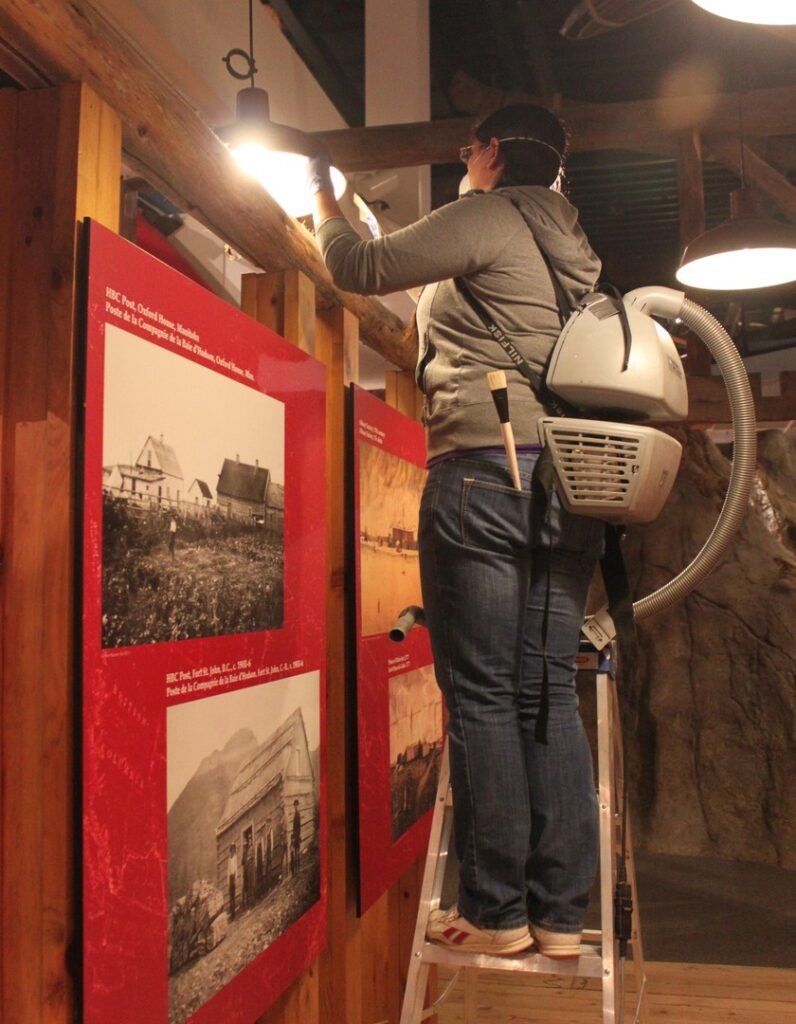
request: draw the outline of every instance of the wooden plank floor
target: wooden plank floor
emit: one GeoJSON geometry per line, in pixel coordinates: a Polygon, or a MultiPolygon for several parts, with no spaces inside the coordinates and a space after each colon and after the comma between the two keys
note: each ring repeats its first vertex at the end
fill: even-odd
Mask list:
{"type": "MultiPolygon", "coordinates": [[[[777,968],[746,967],[653,962],[647,964],[647,1000],[649,1024],[726,1024],[731,1021],[746,1024],[796,1024],[796,972],[777,968]]],[[[478,979],[478,1024],[601,1024],[601,995],[597,981],[538,975],[515,975],[508,972],[482,972],[478,979]]],[[[463,980],[461,975],[451,995],[438,1014],[438,1024],[461,1024],[463,1017],[463,980]]],[[[628,994],[624,1024],[632,1024],[635,1005],[633,971],[627,970],[628,994]]],[[[450,968],[439,968],[440,993],[454,974],[450,968]]]]}

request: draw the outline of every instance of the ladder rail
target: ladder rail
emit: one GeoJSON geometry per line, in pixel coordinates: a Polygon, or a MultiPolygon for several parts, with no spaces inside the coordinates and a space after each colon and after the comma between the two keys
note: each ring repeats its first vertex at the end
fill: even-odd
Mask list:
{"type": "MultiPolygon", "coordinates": [[[[596,656],[590,667],[594,670],[597,702],[597,787],[600,827],[600,873],[601,931],[584,930],[581,957],[570,960],[550,959],[532,950],[515,956],[501,957],[463,952],[427,941],[426,932],[430,912],[439,906],[453,825],[450,798],[448,748],[443,751],[429,843],[400,1024],[417,1024],[433,1014],[450,994],[457,976],[464,976],[464,1024],[477,1022],[477,983],[480,970],[494,970],[564,976],[600,978],[602,991],[602,1024],[622,1024],[625,1000],[624,969],[614,922],[614,897],[622,848],[623,756],[616,687],[610,671],[615,659],[596,656]],[[442,995],[425,1012],[423,1007],[429,969],[432,964],[453,966],[457,973],[442,995]]],[[[633,897],[633,916],[631,946],[638,989],[633,1024],[646,1024],[646,985],[631,832],[627,819],[627,874],[633,897]]]]}
{"type": "Polygon", "coordinates": [[[600,825],[600,885],[603,981],[602,990],[603,1024],[614,1024],[622,1019],[622,997],[617,995],[618,980],[617,971],[618,952],[614,932],[614,901],[617,855],[616,846],[617,814],[614,764],[613,721],[607,673],[598,672],[596,679],[598,790],[600,825]]]}
{"type": "Polygon", "coordinates": [[[429,913],[438,906],[442,888],[452,828],[451,814],[448,809],[449,801],[449,767],[448,748],[446,742],[441,760],[426,862],[424,871],[406,986],[399,1024],[418,1024],[423,1018],[423,1007],[430,963],[422,957],[425,943],[429,913]]]}

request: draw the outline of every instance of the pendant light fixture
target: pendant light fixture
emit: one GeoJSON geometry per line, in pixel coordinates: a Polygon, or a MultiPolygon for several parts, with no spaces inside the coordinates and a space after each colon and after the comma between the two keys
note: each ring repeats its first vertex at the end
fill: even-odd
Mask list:
{"type": "MultiPolygon", "coordinates": [[[[308,214],[311,209],[311,199],[306,183],[306,170],[309,158],[317,147],[309,135],[301,130],[271,121],[268,93],[253,83],[257,71],[253,49],[253,0],[248,0],[249,20],[249,51],[233,47],[223,59],[229,73],[238,80],[249,80],[249,85],[238,92],[236,99],[236,120],[229,125],[216,129],[216,133],[232,152],[241,168],[259,182],[290,216],[297,217],[308,214]],[[244,70],[240,70],[233,65],[236,59],[243,62],[244,70]]],[[[346,179],[337,168],[331,168],[331,175],[335,195],[338,199],[346,189],[346,179]]]]}
{"type": "Polygon", "coordinates": [[[696,4],[711,13],[729,19],[748,23],[766,25],[783,25],[796,24],[796,3],[792,0],[693,0],[696,4]]]}
{"type": "Polygon", "coordinates": [[[730,219],[717,227],[701,234],[685,248],[676,276],[680,283],[689,287],[714,290],[743,290],[783,284],[796,280],[796,225],[760,218],[757,214],[754,198],[745,181],[744,140],[741,99],[738,95],[741,186],[730,194],[730,219]]]}

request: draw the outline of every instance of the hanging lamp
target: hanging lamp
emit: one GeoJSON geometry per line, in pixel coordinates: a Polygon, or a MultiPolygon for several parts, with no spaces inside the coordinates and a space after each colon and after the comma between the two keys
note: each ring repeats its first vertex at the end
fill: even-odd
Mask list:
{"type": "Polygon", "coordinates": [[[741,99],[739,94],[738,103],[741,185],[730,194],[730,219],[694,239],[685,249],[675,277],[680,283],[689,287],[713,290],[742,290],[778,285],[796,280],[796,225],[760,218],[757,214],[754,198],[745,181],[744,138],[741,99]]]}
{"type": "Polygon", "coordinates": [[[730,195],[731,214],[730,219],[717,227],[702,234],[686,247],[676,277],[679,282],[689,287],[716,290],[742,290],[782,284],[796,280],[796,226],[755,216],[754,201],[749,189],[744,184],[730,195]]]}
{"type": "Polygon", "coordinates": [[[792,0],[693,0],[696,4],[711,13],[733,20],[755,24],[768,25],[783,25],[796,24],[796,3],[792,0]]]}
{"type": "MultiPolygon", "coordinates": [[[[311,209],[311,198],[306,185],[306,170],[309,158],[318,147],[308,133],[271,120],[268,92],[254,85],[254,78],[257,71],[253,50],[253,2],[249,0],[249,51],[233,47],[223,59],[229,73],[238,80],[249,80],[250,85],[239,90],[236,99],[236,119],[230,124],[216,129],[216,133],[227,146],[242,169],[257,180],[290,216],[297,217],[308,214],[311,209]],[[244,71],[233,65],[236,58],[243,62],[244,71]]],[[[333,167],[331,173],[335,197],[339,199],[346,189],[346,179],[338,169],[333,167]]]]}

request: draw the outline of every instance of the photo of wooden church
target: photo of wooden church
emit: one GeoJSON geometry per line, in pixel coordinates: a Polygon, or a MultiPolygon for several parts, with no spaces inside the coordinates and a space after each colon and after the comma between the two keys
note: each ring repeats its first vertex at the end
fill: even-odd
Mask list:
{"type": "Polygon", "coordinates": [[[120,647],[280,628],[283,622],[284,554],[284,416],[282,403],[109,324],[105,339],[102,495],[103,647],[120,647]],[[221,418],[204,411],[226,403],[230,410],[221,418]]]}

